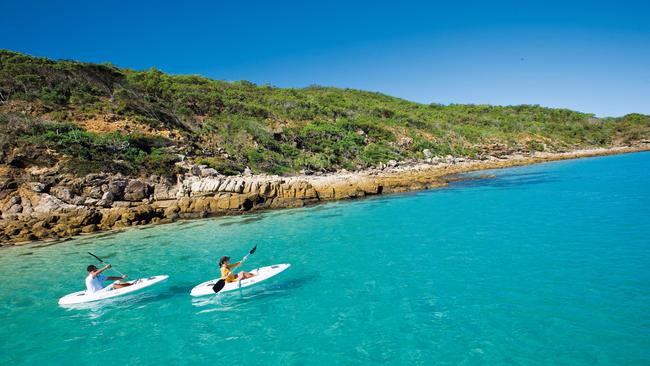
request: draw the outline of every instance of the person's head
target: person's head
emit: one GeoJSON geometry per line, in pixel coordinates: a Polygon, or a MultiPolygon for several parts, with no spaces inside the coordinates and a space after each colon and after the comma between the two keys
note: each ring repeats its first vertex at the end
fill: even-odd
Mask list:
{"type": "Polygon", "coordinates": [[[230,257],[226,256],[222,256],[219,261],[219,265],[220,267],[224,265],[224,264],[228,265],[230,261],[230,257]]]}
{"type": "Polygon", "coordinates": [[[87,268],[87,272],[91,273],[97,271],[97,267],[94,265],[89,265],[87,268]]]}

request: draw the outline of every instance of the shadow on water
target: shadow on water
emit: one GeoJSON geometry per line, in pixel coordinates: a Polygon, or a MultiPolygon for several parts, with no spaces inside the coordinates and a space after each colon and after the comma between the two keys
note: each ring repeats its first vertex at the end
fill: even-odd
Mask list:
{"type": "Polygon", "coordinates": [[[311,207],[309,207],[306,209],[312,212],[320,212],[332,210],[336,208],[336,206],[332,204],[328,204],[325,203],[321,204],[317,204],[311,207]]]}
{"type": "Polygon", "coordinates": [[[148,249],[146,246],[141,246],[137,247],[133,248],[133,247],[129,249],[129,252],[137,252],[142,251],[148,249]]]}
{"type": "Polygon", "coordinates": [[[292,208],[282,209],[274,212],[275,217],[292,216],[298,214],[303,213],[304,207],[300,207],[302,208],[292,208]]]}
{"type": "Polygon", "coordinates": [[[38,244],[33,245],[32,248],[43,248],[69,241],[73,240],[73,238],[63,238],[65,239],[56,240],[49,242],[41,242],[38,244]]]}
{"type": "Polygon", "coordinates": [[[184,230],[193,229],[207,224],[207,222],[201,222],[197,223],[196,221],[182,221],[177,224],[176,230],[184,230]],[[193,224],[194,225],[189,225],[189,224],[193,224]]]}
{"type": "Polygon", "coordinates": [[[113,230],[108,232],[102,233],[92,234],[88,234],[81,237],[74,238],[70,238],[70,240],[75,240],[74,246],[82,246],[92,244],[97,242],[111,239],[123,230],[113,230]]]}
{"type": "MultiPolygon", "coordinates": [[[[222,302],[225,300],[259,300],[284,297],[293,296],[290,290],[295,290],[303,287],[307,284],[316,280],[320,276],[313,274],[286,281],[278,280],[277,284],[262,284],[255,286],[212,296],[206,296],[192,299],[192,305],[199,307],[210,305],[214,305],[221,306],[226,305],[222,302]]],[[[231,307],[231,303],[228,307],[231,307]]]]}
{"type": "MultiPolygon", "coordinates": [[[[91,236],[82,240],[85,242],[99,241],[111,239],[118,234],[124,231],[122,230],[115,229],[107,232],[94,234],[91,234],[91,236]]],[[[76,245],[85,245],[85,243],[80,243],[76,245]]]]}
{"type": "Polygon", "coordinates": [[[243,219],[241,220],[225,222],[219,224],[219,226],[226,227],[226,226],[237,225],[243,225],[263,220],[265,216],[261,215],[254,215],[256,216],[251,216],[243,219]]]}
{"type": "Polygon", "coordinates": [[[291,290],[295,290],[303,287],[307,284],[316,280],[320,276],[316,275],[310,275],[287,281],[280,281],[279,283],[253,288],[248,291],[244,289],[232,293],[235,294],[239,294],[241,300],[252,300],[250,299],[260,300],[270,298],[276,298],[289,296],[293,296],[291,290]]]}
{"type": "Polygon", "coordinates": [[[330,213],[332,214],[327,214],[318,216],[319,219],[334,218],[343,216],[342,214],[338,213],[330,213]]]}
{"type": "Polygon", "coordinates": [[[485,187],[499,189],[508,189],[521,186],[559,182],[560,179],[548,173],[537,172],[535,173],[512,173],[500,174],[495,177],[473,179],[473,175],[462,175],[458,176],[461,180],[450,183],[449,189],[475,187],[485,187]],[[466,180],[461,179],[464,177],[470,178],[466,180]]]}
{"type": "Polygon", "coordinates": [[[290,290],[297,289],[303,287],[307,284],[313,282],[321,276],[317,274],[310,274],[312,275],[307,275],[297,278],[291,279],[287,281],[280,281],[274,284],[270,284],[266,287],[269,289],[276,290],[290,290]]]}
{"type": "Polygon", "coordinates": [[[93,243],[93,241],[92,240],[84,239],[79,241],[73,245],[76,246],[83,246],[88,245],[93,243]]]}
{"type": "Polygon", "coordinates": [[[120,230],[112,230],[114,231],[110,231],[103,233],[97,234],[93,237],[96,239],[103,239],[105,238],[114,236],[121,232],[120,230]]]}

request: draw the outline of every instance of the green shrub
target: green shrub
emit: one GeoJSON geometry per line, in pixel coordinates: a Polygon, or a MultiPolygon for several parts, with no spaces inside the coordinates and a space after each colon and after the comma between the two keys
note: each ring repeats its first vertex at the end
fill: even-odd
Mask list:
{"type": "Polygon", "coordinates": [[[400,155],[393,149],[386,145],[373,143],[366,146],[361,155],[362,161],[368,165],[374,165],[380,162],[386,162],[390,160],[395,160],[400,158],[400,155]]]}
{"type": "Polygon", "coordinates": [[[35,107],[31,110],[48,114],[52,121],[61,123],[46,126],[32,120],[23,134],[8,128],[4,141],[3,157],[14,144],[43,144],[43,148],[65,154],[70,170],[78,172],[105,169],[139,174],[148,169],[174,171],[175,155],[166,153],[169,144],[195,160],[226,151],[231,157],[210,163],[219,171],[233,175],[248,165],[257,172],[284,173],[302,169],[333,170],[422,155],[422,150],[427,148],[437,155],[472,156],[492,143],[533,150],[542,148],[535,142],[521,146],[521,141],[543,141],[549,149],[569,149],[630,143],[650,138],[650,116],[633,114],[618,118],[596,118],[590,114],[535,105],[508,106],[419,104],[373,92],[318,86],[282,89],[267,85],[259,86],[249,82],[229,82],[192,75],[169,75],[155,69],[139,71],[72,61],[56,61],[0,50],[0,102],[17,101],[35,107]],[[128,134],[94,134],[66,125],[66,121],[77,121],[111,113],[154,129],[171,130],[175,137],[170,141],[144,139],[128,134]],[[398,136],[411,136],[414,144],[399,146],[395,143],[398,136]]]}

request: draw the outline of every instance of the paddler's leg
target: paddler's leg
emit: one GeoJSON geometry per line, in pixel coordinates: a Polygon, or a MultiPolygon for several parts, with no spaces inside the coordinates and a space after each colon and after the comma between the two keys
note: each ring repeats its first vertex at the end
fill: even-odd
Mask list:
{"type": "Polygon", "coordinates": [[[248,272],[242,271],[237,274],[237,280],[240,280],[250,278],[256,276],[253,274],[248,272]]]}
{"type": "Polygon", "coordinates": [[[117,283],[113,284],[113,288],[117,289],[127,287],[132,285],[133,284],[128,282],[124,282],[122,283],[117,283]]]}

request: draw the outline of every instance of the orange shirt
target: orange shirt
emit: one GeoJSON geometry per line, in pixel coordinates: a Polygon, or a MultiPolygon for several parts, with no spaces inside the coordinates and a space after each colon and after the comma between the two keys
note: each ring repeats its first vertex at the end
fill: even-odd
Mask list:
{"type": "Polygon", "coordinates": [[[221,273],[221,278],[225,279],[226,283],[235,282],[236,282],[236,277],[230,267],[226,265],[224,265],[220,267],[221,273]]]}

